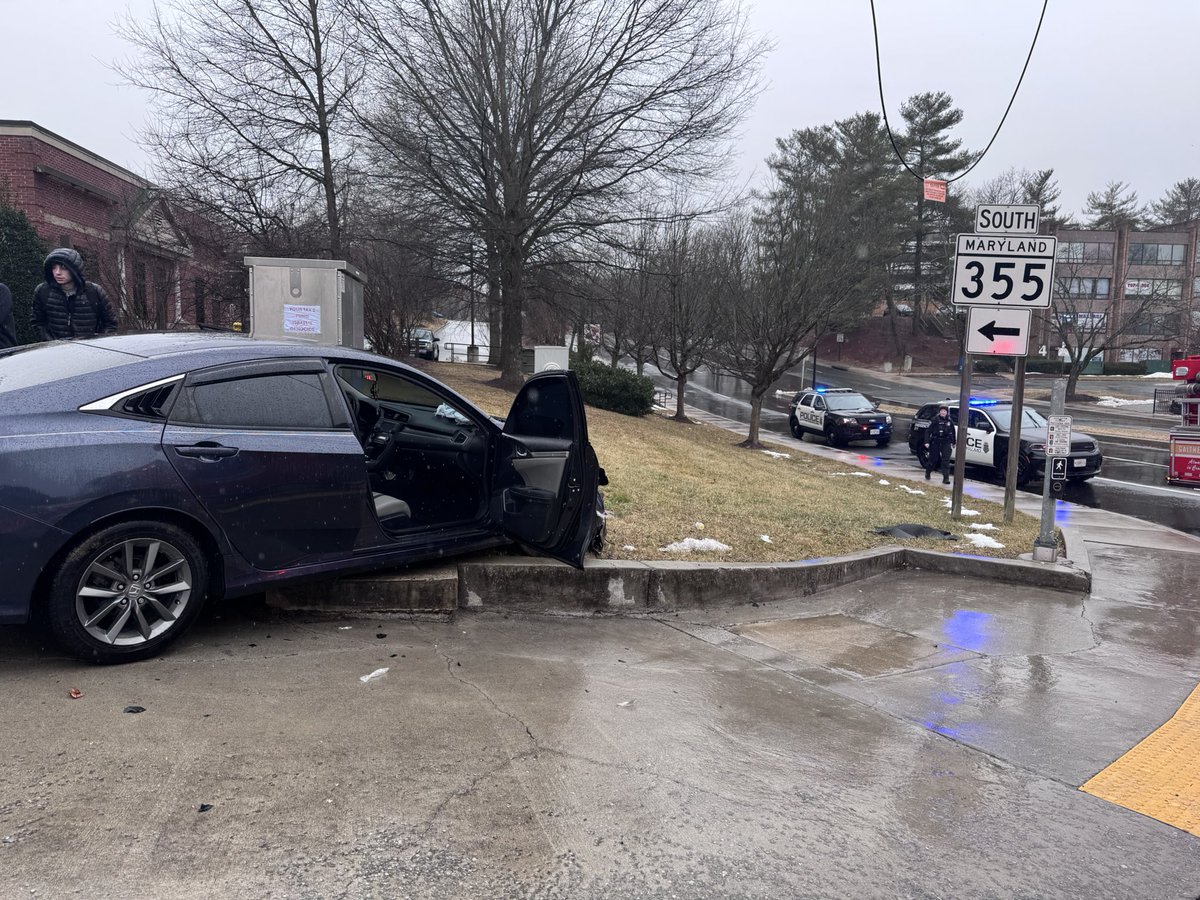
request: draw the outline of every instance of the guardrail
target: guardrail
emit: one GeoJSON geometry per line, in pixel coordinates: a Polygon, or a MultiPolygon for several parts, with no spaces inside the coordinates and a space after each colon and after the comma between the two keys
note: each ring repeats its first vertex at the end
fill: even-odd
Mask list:
{"type": "Polygon", "coordinates": [[[471,345],[459,342],[442,342],[440,346],[440,361],[457,362],[486,362],[490,355],[490,344],[479,344],[471,345]],[[470,348],[474,347],[476,351],[473,355],[470,348]]]}
{"type": "Polygon", "coordinates": [[[1179,415],[1181,410],[1179,403],[1182,394],[1178,385],[1169,387],[1158,387],[1154,388],[1153,415],[1179,415]]]}

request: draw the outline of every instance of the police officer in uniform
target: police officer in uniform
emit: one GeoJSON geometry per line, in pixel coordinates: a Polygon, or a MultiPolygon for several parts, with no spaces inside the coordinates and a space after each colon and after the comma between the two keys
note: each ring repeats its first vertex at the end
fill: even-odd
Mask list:
{"type": "Polygon", "coordinates": [[[943,484],[950,484],[950,470],[956,438],[956,428],[950,420],[948,406],[939,407],[938,413],[926,431],[925,440],[926,457],[925,466],[925,479],[929,479],[934,468],[940,469],[943,477],[943,484]]]}

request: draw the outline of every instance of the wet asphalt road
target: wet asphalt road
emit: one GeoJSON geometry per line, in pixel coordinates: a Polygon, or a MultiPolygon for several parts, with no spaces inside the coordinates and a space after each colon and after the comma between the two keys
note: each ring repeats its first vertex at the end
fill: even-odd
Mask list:
{"type": "MultiPolygon", "coordinates": [[[[1086,483],[1068,483],[1060,499],[1143,519],[1200,536],[1200,490],[1165,485],[1166,449],[1123,439],[1099,439],[1105,461],[1102,475],[1086,483]]],[[[689,380],[685,403],[745,424],[750,420],[749,391],[744,383],[729,376],[720,376],[703,369],[689,380]]],[[[874,399],[916,407],[938,397],[919,384],[908,384],[832,367],[818,367],[819,383],[858,389],[874,399]]],[[[786,374],[765,401],[760,425],[765,432],[790,435],[787,422],[790,394],[809,383],[811,375],[794,372],[786,374]]],[[[867,454],[893,460],[911,461],[915,471],[920,469],[902,437],[907,431],[903,417],[897,417],[898,435],[892,446],[881,450],[869,442],[854,445],[867,454]]],[[[985,377],[977,378],[975,396],[1011,396],[1011,383],[985,377]]],[[[918,380],[945,381],[945,396],[958,396],[957,377],[925,376],[918,380]]],[[[646,372],[658,386],[674,391],[674,383],[649,367],[646,372]]],[[[1129,420],[1096,412],[1090,416],[1133,428],[1129,420]]],[[[1073,413],[1077,430],[1085,430],[1089,416],[1073,413]]],[[[1022,490],[1040,495],[1041,485],[1028,485],[1022,490]]],[[[1160,420],[1165,441],[1168,426],[1165,418],[1160,420]]],[[[986,477],[977,471],[969,477],[986,477]]]]}

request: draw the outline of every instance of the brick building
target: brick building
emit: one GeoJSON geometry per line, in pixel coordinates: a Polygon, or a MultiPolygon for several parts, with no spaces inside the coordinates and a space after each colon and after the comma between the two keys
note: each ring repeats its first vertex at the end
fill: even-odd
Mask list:
{"type": "MultiPolygon", "coordinates": [[[[1061,319],[1068,317],[1078,322],[1080,333],[1098,333],[1107,336],[1106,362],[1129,362],[1167,360],[1200,348],[1200,222],[1193,221],[1139,232],[1125,227],[1114,231],[1059,230],[1053,314],[1061,319]]],[[[1051,356],[1057,344],[1050,322],[1042,319],[1042,340],[1051,356]]]]}
{"type": "Polygon", "coordinates": [[[230,295],[230,270],[211,226],[195,214],[167,201],[153,185],[139,176],[30,121],[0,120],[0,196],[27,216],[37,233],[50,247],[71,246],[83,255],[88,279],[102,284],[116,307],[122,331],[187,329],[199,325],[226,326],[242,317],[243,297],[230,295]]]}

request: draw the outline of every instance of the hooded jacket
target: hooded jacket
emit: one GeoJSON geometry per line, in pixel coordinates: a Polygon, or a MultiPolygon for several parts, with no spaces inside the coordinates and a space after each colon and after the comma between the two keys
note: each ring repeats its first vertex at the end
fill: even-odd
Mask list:
{"type": "Polygon", "coordinates": [[[107,295],[99,285],[85,280],[83,259],[78,252],[69,248],[60,248],[52,251],[46,258],[43,268],[45,280],[34,292],[31,321],[40,339],[49,340],[82,338],[117,331],[117,321],[107,295]],[[68,295],[53,278],[52,269],[56,263],[70,270],[73,277],[72,293],[68,295]]]}

